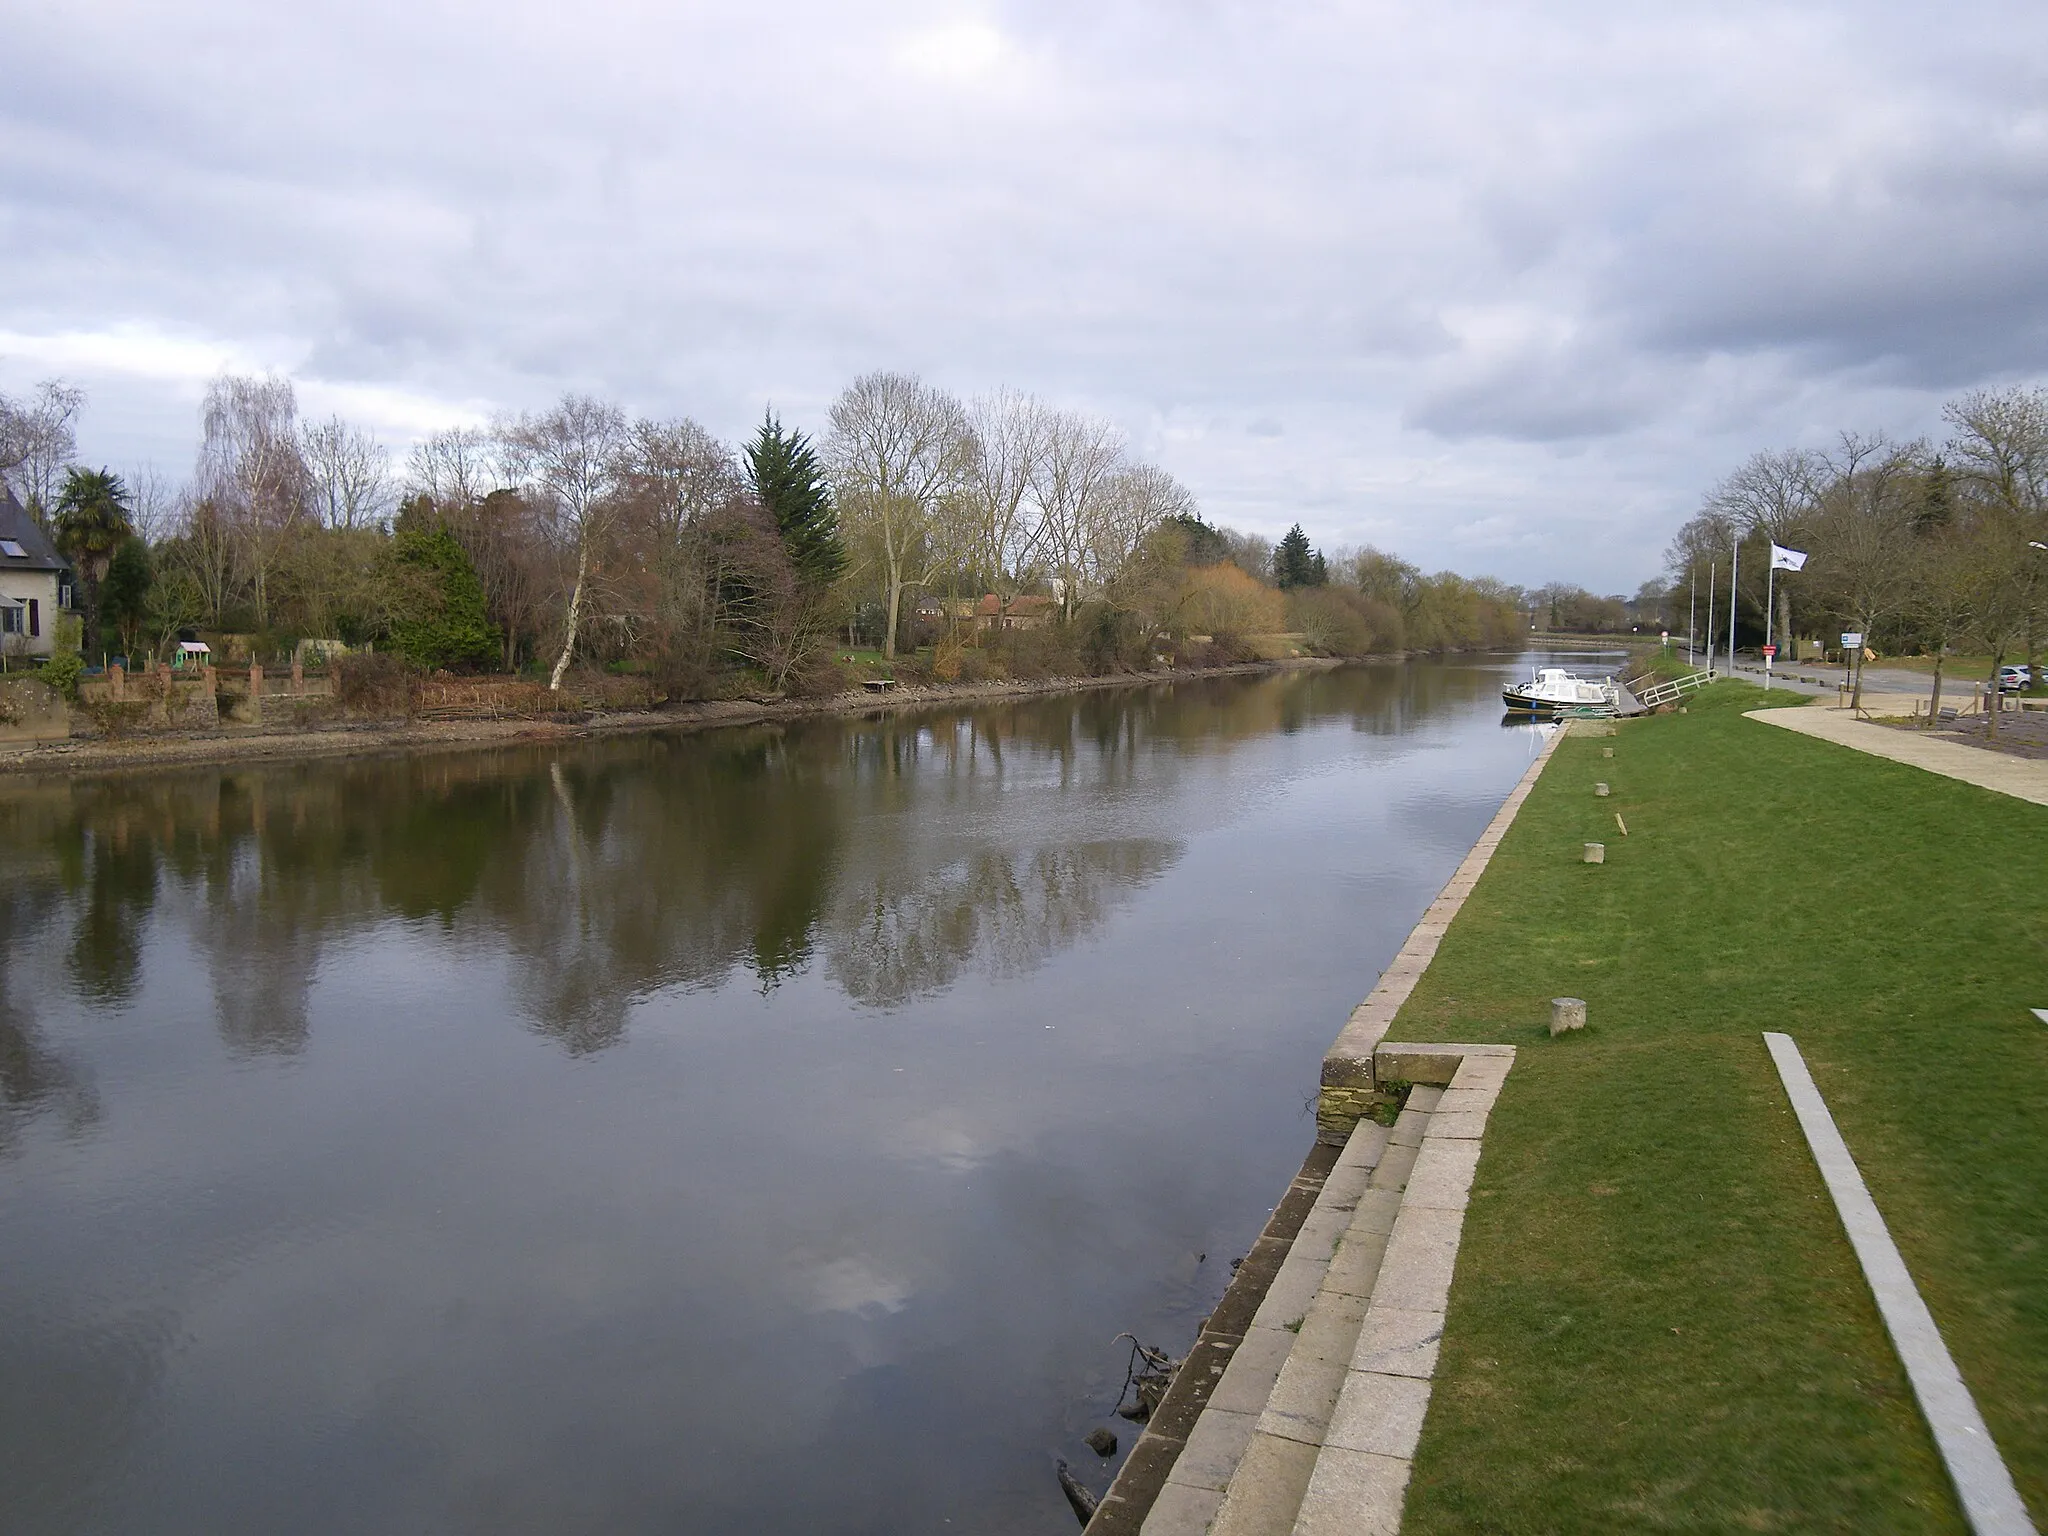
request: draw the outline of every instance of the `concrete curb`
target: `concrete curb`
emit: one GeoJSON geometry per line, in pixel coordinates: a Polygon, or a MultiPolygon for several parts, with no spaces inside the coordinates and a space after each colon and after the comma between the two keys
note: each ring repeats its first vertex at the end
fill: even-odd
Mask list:
{"type": "Polygon", "coordinates": [[[1793,1040],[1782,1033],[1764,1032],[1763,1037],[1960,1499],[1971,1528],[1980,1536],[2035,1536],[2035,1529],[2006,1466],[1793,1040]]]}

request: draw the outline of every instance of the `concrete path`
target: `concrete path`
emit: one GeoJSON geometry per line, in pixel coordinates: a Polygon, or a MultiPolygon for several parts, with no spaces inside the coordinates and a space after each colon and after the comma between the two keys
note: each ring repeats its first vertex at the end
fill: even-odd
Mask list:
{"type": "Polygon", "coordinates": [[[1747,718],[1892,760],[2038,804],[2048,805],[2048,761],[2028,759],[1927,737],[1909,731],[1869,723],[1833,709],[1791,707],[1747,712],[1747,718]]]}

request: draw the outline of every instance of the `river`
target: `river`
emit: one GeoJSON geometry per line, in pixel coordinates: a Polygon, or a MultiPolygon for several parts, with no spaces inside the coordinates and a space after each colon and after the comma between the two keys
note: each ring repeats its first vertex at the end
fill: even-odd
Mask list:
{"type": "Polygon", "coordinates": [[[1534,753],[1533,730],[1502,728],[1504,657],[1205,681],[882,716],[469,754],[217,768],[0,788],[0,1526],[25,1533],[1046,1533],[1075,1529],[1050,1470],[1060,1453],[1100,1489],[1111,1472],[1079,1440],[1110,1417],[1126,1331],[1182,1351],[1309,1146],[1320,1055],[1534,753]]]}

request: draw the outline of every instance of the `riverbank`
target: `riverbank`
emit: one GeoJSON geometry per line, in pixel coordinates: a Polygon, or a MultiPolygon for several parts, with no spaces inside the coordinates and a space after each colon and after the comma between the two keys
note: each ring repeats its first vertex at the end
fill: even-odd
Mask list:
{"type": "MultiPolygon", "coordinates": [[[[572,722],[538,720],[358,721],[282,731],[250,729],[104,740],[84,739],[24,746],[0,754],[0,776],[127,772],[176,767],[401,753],[421,753],[562,742],[642,732],[700,730],[830,716],[866,715],[954,704],[969,704],[1164,683],[1328,669],[1349,664],[1349,659],[1287,658],[1269,661],[1102,676],[905,686],[881,695],[857,690],[810,700],[705,701],[641,711],[598,712],[572,722]]],[[[1382,662],[1403,657],[1362,658],[1382,662]]]]}
{"type": "Polygon", "coordinates": [[[1797,1040],[2036,1520],[2048,1512],[2048,1135],[2036,1103],[2048,1071],[2048,1034],[2028,1010],[2041,1005],[2038,867],[2048,816],[2040,807],[1742,717],[1769,700],[1756,688],[1725,682],[1695,697],[1688,712],[1622,724],[1616,737],[1565,740],[1390,1031],[1403,1040],[1511,1043],[1520,1053],[1493,1115],[1460,1249],[1436,1386],[1408,1494],[1405,1530],[1709,1529],[1951,1531],[1963,1528],[1951,1488],[1762,1042],[1765,1029],[1797,1040]],[[1552,995],[1585,997],[1589,1027],[1553,1042],[1543,1024],[1552,995]],[[1588,840],[1606,842],[1605,864],[1579,861],[1588,840]]]}

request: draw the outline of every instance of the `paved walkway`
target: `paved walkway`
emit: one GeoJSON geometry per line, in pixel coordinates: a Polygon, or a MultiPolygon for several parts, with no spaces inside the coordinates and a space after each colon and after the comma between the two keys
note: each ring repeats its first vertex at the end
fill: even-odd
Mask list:
{"type": "Polygon", "coordinates": [[[1863,722],[1844,712],[1828,708],[1796,707],[1748,711],[1746,717],[1912,766],[2041,805],[2048,805],[2048,761],[2023,758],[1927,737],[1905,730],[1863,722]]]}

